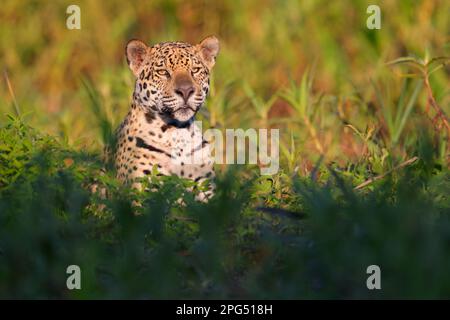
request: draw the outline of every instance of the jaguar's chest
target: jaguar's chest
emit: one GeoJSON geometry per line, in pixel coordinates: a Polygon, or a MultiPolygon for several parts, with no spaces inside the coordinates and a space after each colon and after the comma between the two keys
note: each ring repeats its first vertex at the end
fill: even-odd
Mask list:
{"type": "Polygon", "coordinates": [[[136,110],[130,112],[117,133],[117,144],[115,160],[117,175],[120,180],[129,182],[152,173],[153,167],[157,167],[159,173],[163,175],[174,175],[198,181],[209,178],[213,175],[213,164],[208,144],[203,139],[201,130],[194,124],[181,128],[170,126],[156,117],[151,116],[136,110]]]}

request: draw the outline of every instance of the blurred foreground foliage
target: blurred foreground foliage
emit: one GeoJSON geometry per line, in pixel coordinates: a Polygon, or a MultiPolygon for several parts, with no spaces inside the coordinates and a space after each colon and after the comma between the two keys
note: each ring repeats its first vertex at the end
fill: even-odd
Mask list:
{"type": "Polygon", "coordinates": [[[450,298],[450,292],[450,218],[450,178],[447,170],[436,163],[428,149],[430,145],[425,138],[417,150],[418,162],[397,171],[361,190],[352,191],[352,180],[332,166],[320,166],[317,180],[280,173],[272,177],[258,176],[254,167],[243,170],[228,170],[218,178],[217,194],[209,204],[196,203],[191,195],[185,195],[185,204],[181,206],[177,200],[183,194],[183,181],[174,177],[166,178],[159,192],[135,192],[117,184],[109,174],[99,175],[101,163],[95,156],[74,150],[31,128],[12,116],[0,131],[1,143],[0,154],[0,298],[277,298],[450,298]],[[366,287],[366,268],[373,264],[381,266],[382,290],[369,291],[366,287]],[[66,288],[66,268],[73,263],[81,267],[82,289],[70,291],[66,288]],[[94,180],[108,191],[108,197],[104,199],[87,191],[87,185],[94,180]],[[139,215],[132,204],[136,199],[142,203],[139,215]]]}

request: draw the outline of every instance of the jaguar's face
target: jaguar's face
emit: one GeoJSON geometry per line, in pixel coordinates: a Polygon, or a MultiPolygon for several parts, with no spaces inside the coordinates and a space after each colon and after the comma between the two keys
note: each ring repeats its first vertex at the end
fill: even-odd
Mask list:
{"type": "Polygon", "coordinates": [[[160,113],[163,117],[183,123],[190,120],[204,103],[209,89],[209,75],[220,47],[218,41],[215,37],[208,37],[199,44],[194,46],[186,43],[176,42],[158,44],[152,47],[148,47],[142,42],[138,40],[133,40],[128,43],[126,51],[127,60],[131,69],[137,78],[135,88],[134,97],[141,105],[160,113]]]}

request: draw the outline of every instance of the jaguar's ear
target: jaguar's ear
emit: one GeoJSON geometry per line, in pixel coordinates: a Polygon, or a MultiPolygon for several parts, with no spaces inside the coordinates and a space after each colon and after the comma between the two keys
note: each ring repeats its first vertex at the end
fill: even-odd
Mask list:
{"type": "Polygon", "coordinates": [[[134,75],[138,77],[140,69],[141,68],[145,59],[146,55],[149,51],[149,49],[146,44],[139,40],[134,40],[129,41],[126,47],[126,54],[127,62],[134,75]]]}
{"type": "Polygon", "coordinates": [[[219,46],[219,40],[214,36],[209,36],[203,40],[196,46],[199,53],[207,67],[211,70],[215,63],[216,57],[219,52],[220,47],[219,46]]]}

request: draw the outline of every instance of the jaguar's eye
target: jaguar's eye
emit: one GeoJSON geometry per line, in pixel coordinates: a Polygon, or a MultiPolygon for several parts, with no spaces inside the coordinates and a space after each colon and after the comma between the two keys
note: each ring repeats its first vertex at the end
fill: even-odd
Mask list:
{"type": "Polygon", "coordinates": [[[200,67],[196,67],[192,69],[192,73],[196,74],[197,73],[202,69],[200,67]]]}
{"type": "Polygon", "coordinates": [[[156,71],[158,75],[165,76],[165,77],[169,77],[170,75],[168,71],[164,69],[161,69],[156,71]]]}

